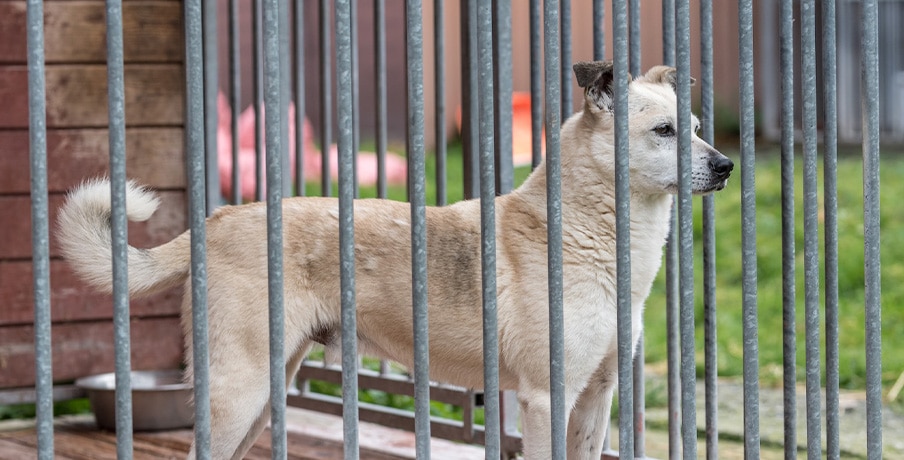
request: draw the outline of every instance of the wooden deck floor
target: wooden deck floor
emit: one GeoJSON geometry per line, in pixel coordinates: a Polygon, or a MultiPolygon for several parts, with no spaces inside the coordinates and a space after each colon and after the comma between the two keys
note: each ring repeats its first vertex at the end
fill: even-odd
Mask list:
{"type": "MultiPolygon", "coordinates": [[[[342,459],[341,418],[290,408],[288,435],[288,458],[300,460],[342,459]]],[[[91,416],[71,416],[57,419],[55,423],[54,440],[54,458],[64,460],[95,460],[116,459],[116,438],[114,433],[97,429],[91,416]]],[[[413,459],[414,438],[412,433],[361,423],[360,456],[361,460],[390,460],[413,459]]],[[[190,429],[163,432],[135,433],[133,440],[134,460],[184,459],[189,449],[193,434],[190,429]]],[[[0,459],[19,459],[36,458],[37,438],[33,424],[17,422],[0,426],[0,459]]],[[[454,459],[483,458],[483,450],[473,446],[465,446],[441,440],[432,440],[432,457],[454,459]]],[[[255,445],[245,458],[253,460],[271,459],[270,434],[268,429],[260,436],[255,445]]]]}

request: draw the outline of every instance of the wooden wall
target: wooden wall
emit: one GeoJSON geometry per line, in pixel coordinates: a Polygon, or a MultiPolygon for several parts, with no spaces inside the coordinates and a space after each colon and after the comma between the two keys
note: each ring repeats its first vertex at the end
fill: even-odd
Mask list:
{"type": "MultiPolygon", "coordinates": [[[[141,247],[160,245],[186,229],[186,207],[183,134],[184,88],[182,2],[165,0],[128,0],[123,4],[124,30],[127,161],[128,176],[161,191],[163,206],[147,223],[129,225],[130,244],[141,247]]],[[[32,273],[26,47],[26,2],[22,0],[0,0],[0,132],[0,296],[0,391],[34,385],[32,273]]],[[[107,174],[109,161],[108,151],[105,28],[105,6],[102,0],[51,0],[44,2],[47,112],[47,145],[51,230],[66,191],[86,178],[107,174]]],[[[112,306],[110,296],[95,293],[76,278],[60,256],[56,239],[51,235],[51,270],[53,373],[55,382],[66,382],[85,375],[113,370],[112,306]]],[[[176,290],[131,303],[132,366],[136,369],[152,369],[179,366],[183,346],[177,315],[181,296],[176,290]]]]}

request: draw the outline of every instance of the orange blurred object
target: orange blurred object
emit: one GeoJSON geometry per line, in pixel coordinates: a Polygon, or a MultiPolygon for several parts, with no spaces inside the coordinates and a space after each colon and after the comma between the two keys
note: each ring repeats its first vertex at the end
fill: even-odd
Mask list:
{"type": "MultiPolygon", "coordinates": [[[[531,111],[531,101],[530,94],[526,92],[512,92],[512,144],[513,166],[523,166],[532,164],[531,111]]],[[[462,124],[462,110],[460,106],[456,112],[456,121],[458,130],[461,132],[462,124]]],[[[545,127],[541,135],[541,144],[540,148],[541,156],[545,156],[545,127]]]]}

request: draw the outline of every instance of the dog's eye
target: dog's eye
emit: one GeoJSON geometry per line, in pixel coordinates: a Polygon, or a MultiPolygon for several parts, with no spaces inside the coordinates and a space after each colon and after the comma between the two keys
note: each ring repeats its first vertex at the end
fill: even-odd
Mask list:
{"type": "Polygon", "coordinates": [[[671,124],[665,124],[656,126],[653,130],[657,135],[664,137],[669,137],[675,135],[675,131],[671,124]]]}

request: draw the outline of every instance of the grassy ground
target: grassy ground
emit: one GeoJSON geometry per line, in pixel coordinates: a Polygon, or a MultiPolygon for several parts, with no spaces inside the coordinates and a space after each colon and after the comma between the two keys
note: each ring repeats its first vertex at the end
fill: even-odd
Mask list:
{"type": "MultiPolygon", "coordinates": [[[[862,168],[858,150],[841,150],[838,167],[839,303],[839,326],[840,380],[843,388],[863,389],[865,371],[862,178],[862,168]]],[[[773,146],[760,147],[757,152],[756,171],[758,293],[760,378],[763,385],[780,385],[782,372],[781,172],[778,149],[773,146]]],[[[904,355],[893,351],[904,346],[904,319],[897,306],[904,304],[904,289],[897,280],[904,279],[904,231],[904,204],[897,192],[899,178],[904,177],[904,157],[885,150],[881,165],[881,201],[882,301],[883,383],[888,388],[904,370],[904,355]]],[[[738,166],[728,187],[716,196],[716,280],[719,375],[728,377],[742,375],[742,349],[741,194],[738,166]]],[[[795,168],[797,342],[798,380],[804,380],[804,320],[802,166],[799,160],[795,168]]],[[[648,303],[645,324],[647,363],[660,363],[666,361],[664,299],[664,273],[660,272],[648,303]]],[[[702,375],[702,286],[701,205],[699,199],[695,199],[696,276],[698,373],[702,375]]],[[[449,146],[448,171],[448,194],[450,203],[462,199],[460,145],[449,146]]],[[[427,156],[427,203],[435,203],[435,170],[432,155],[427,156]]],[[[818,175],[820,224],[824,224],[821,164],[818,175]]],[[[390,187],[389,198],[405,199],[405,187],[390,187]]],[[[820,322],[824,324],[824,281],[820,279],[820,322]]],[[[516,168],[516,185],[529,174],[529,167],[516,168]]],[[[318,184],[308,184],[308,194],[319,195],[318,184]]],[[[361,197],[374,196],[372,188],[363,187],[361,197]]],[[[722,148],[726,154],[739,161],[738,152],[722,148]]],[[[820,227],[820,250],[822,254],[824,231],[820,227]]],[[[823,364],[825,334],[821,331],[823,364]]],[[[823,258],[820,254],[820,274],[824,274],[823,258]]]]}

